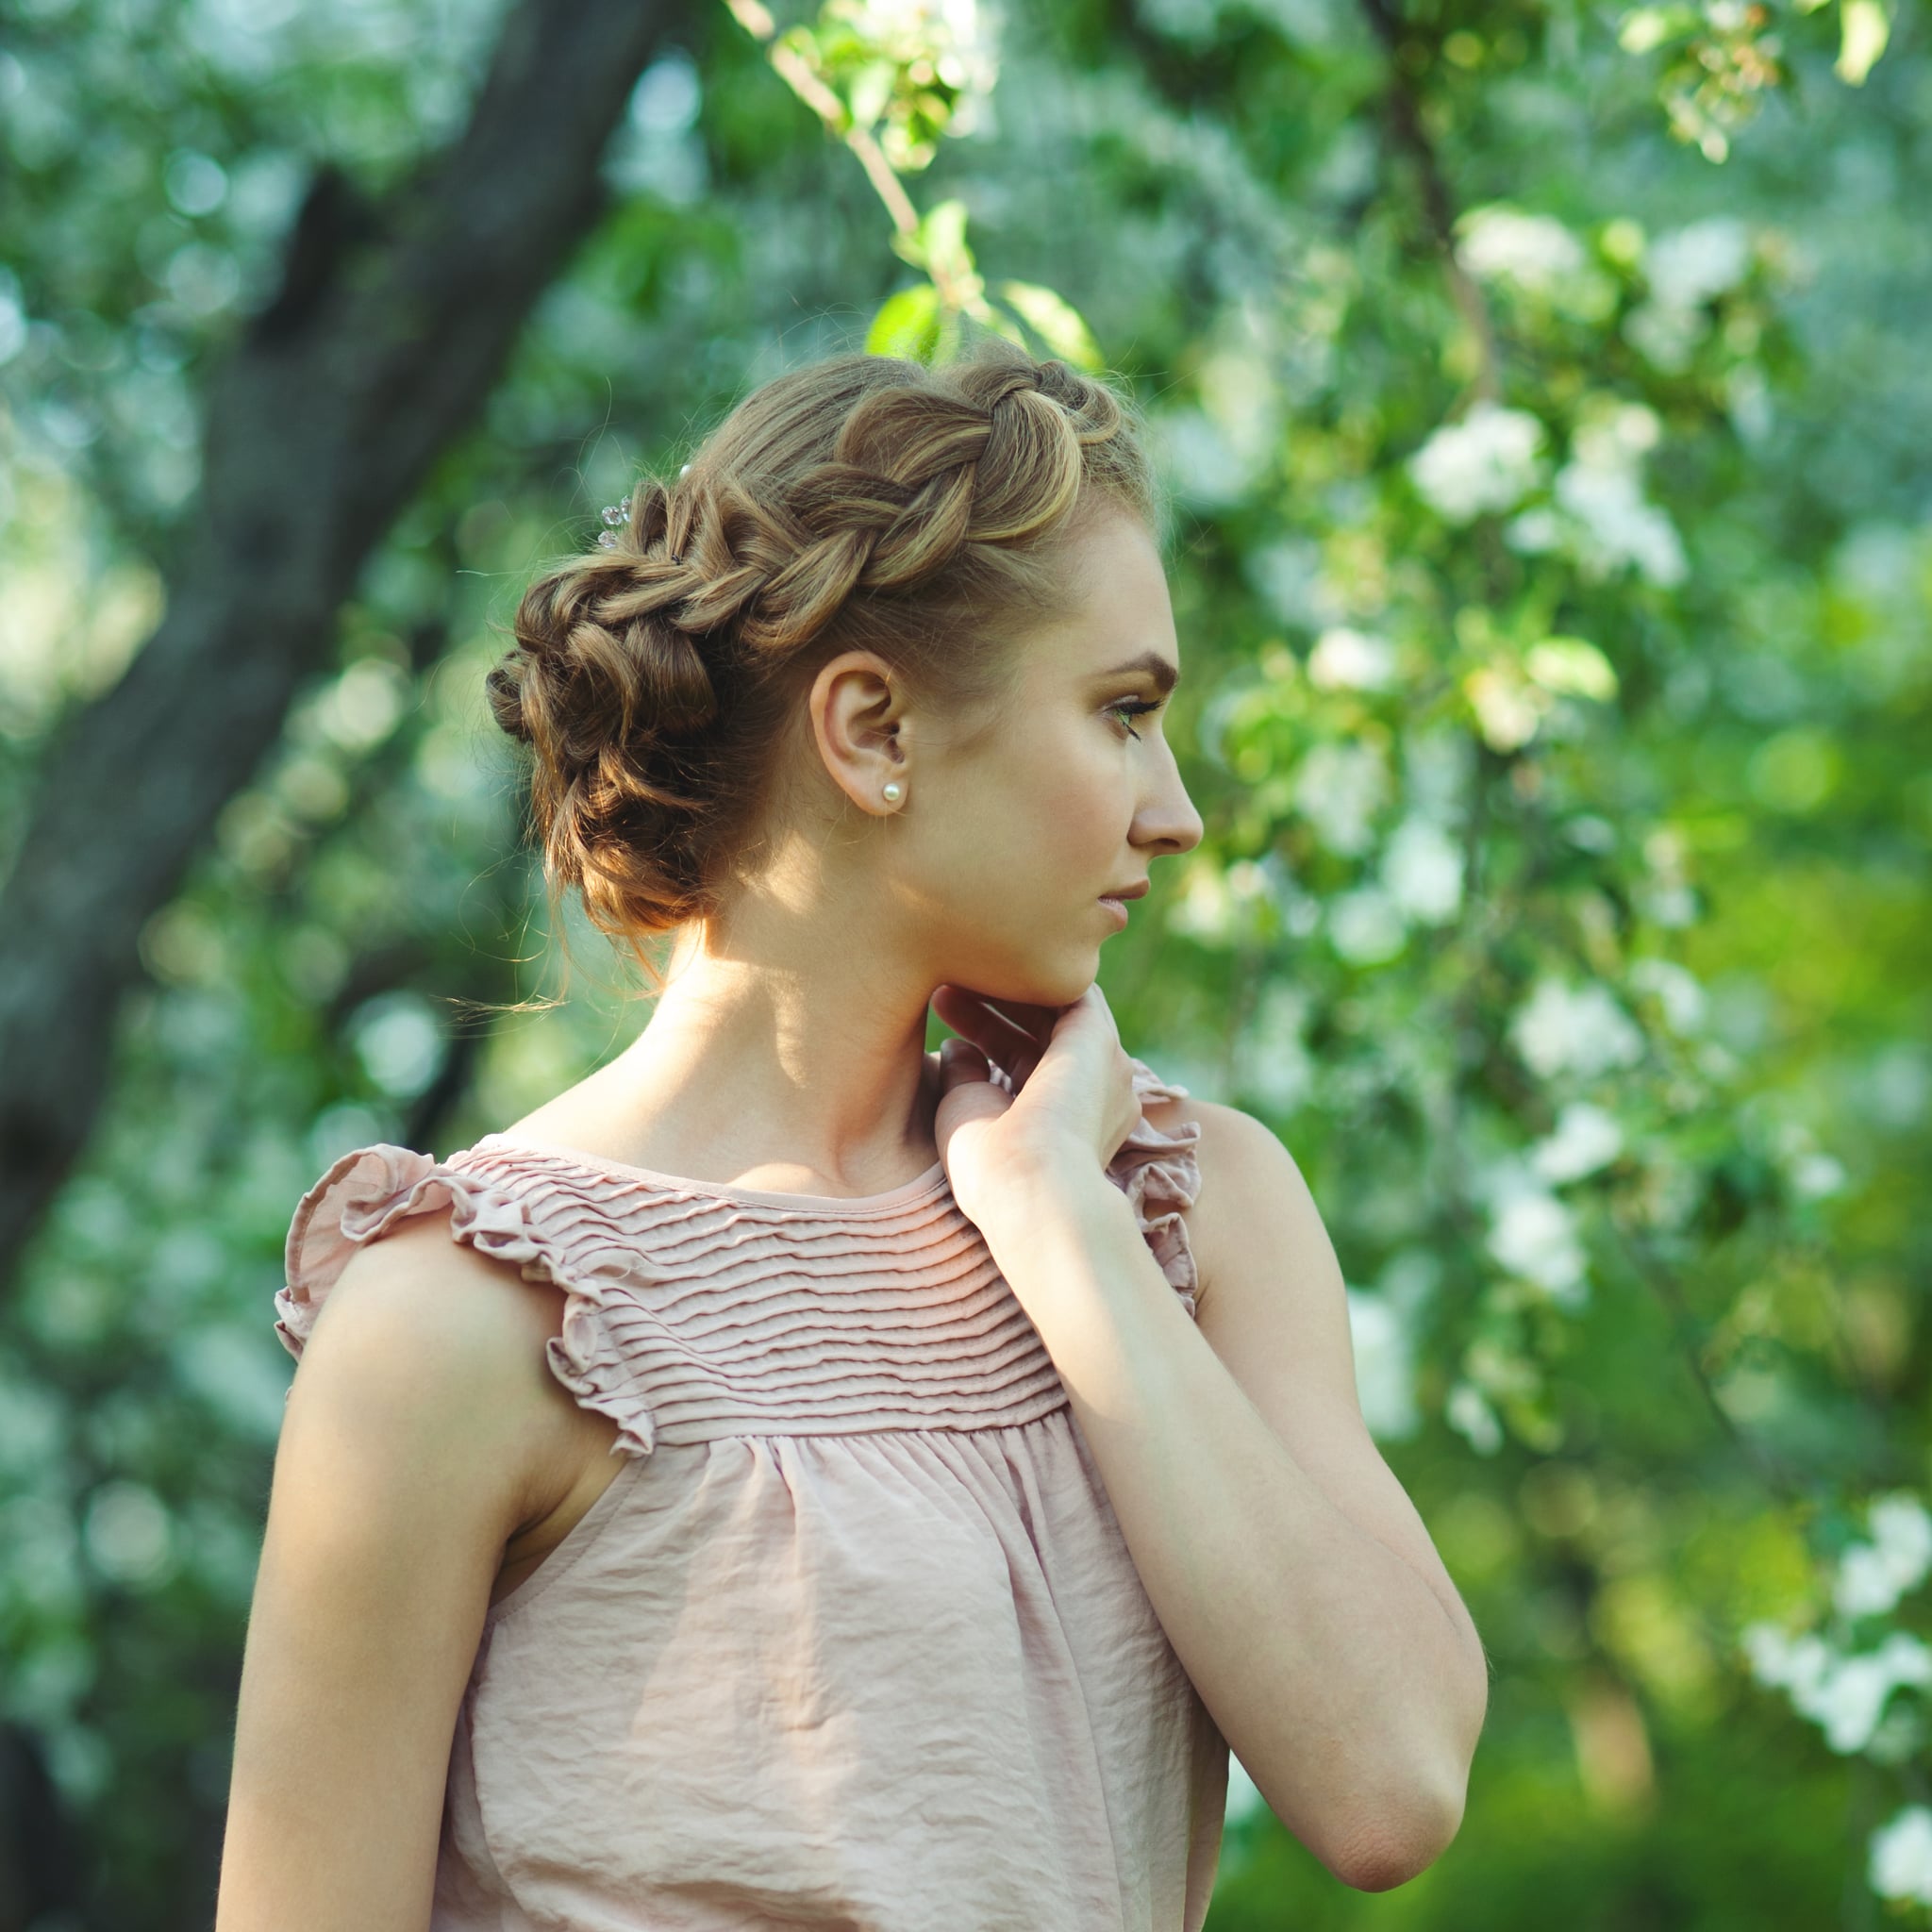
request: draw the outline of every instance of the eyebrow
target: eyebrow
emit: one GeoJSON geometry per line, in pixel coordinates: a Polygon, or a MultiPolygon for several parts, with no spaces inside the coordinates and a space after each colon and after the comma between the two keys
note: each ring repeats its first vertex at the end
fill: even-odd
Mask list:
{"type": "Polygon", "coordinates": [[[1180,675],[1178,668],[1169,659],[1151,649],[1135,658],[1124,661],[1099,675],[1102,679],[1110,679],[1130,674],[1142,674],[1151,677],[1158,691],[1164,695],[1172,691],[1180,675]]]}

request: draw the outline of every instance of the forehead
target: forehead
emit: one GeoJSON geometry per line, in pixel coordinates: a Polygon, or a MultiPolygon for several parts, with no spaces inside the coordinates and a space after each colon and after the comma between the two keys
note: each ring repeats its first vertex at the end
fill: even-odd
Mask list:
{"type": "Polygon", "coordinates": [[[1065,610],[1038,635],[1039,649],[1025,655],[1043,673],[1056,676],[1097,675],[1149,651],[1177,665],[1179,658],[1168,585],[1154,540],[1133,517],[1109,510],[1101,514],[1071,545],[1065,610]]]}

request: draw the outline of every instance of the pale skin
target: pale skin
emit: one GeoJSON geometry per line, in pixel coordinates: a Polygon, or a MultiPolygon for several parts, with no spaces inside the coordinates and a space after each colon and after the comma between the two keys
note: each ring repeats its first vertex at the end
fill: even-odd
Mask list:
{"type": "MultiPolygon", "coordinates": [[[[683,934],[665,991],[630,1048],[507,1131],[666,1173],[778,1192],[861,1196],[895,1188],[943,1159],[952,1188],[1053,1357],[1151,1602],[1202,1698],[1278,1818],[1343,1882],[1374,1891],[1405,1882],[1440,1856],[1458,1828],[1489,1685],[1484,1647],[1423,1523],[1362,1424],[1337,1256],[1296,1163],[1269,1129],[1239,1110],[1192,1098],[1149,1108],[1157,1127],[1198,1122],[1202,1190],[1187,1219],[1201,1285],[1191,1321],[1105,1168],[1138,1116],[1129,1066],[1094,974],[1121,917],[1104,896],[1146,882],[1154,860],[1191,850],[1203,831],[1161,729],[1161,702],[1182,665],[1159,553],[1138,522],[1106,511],[1077,541],[1064,618],[1024,638],[1011,688],[975,717],[921,699],[876,656],[844,653],[811,684],[766,859],[715,918],[683,934]],[[961,1038],[924,1052],[929,1009],[961,1038]],[[1017,1083],[1011,1096],[988,1078],[990,1058],[1017,1083]]],[[[562,1294],[449,1240],[446,1220],[425,1214],[358,1252],[325,1304],[295,1380],[282,1436],[244,1665],[216,1932],[415,1932],[426,1924],[450,1737],[488,1606],[541,1566],[616,1474],[612,1423],[576,1406],[545,1368],[542,1343],[561,1326],[562,1294]]]]}

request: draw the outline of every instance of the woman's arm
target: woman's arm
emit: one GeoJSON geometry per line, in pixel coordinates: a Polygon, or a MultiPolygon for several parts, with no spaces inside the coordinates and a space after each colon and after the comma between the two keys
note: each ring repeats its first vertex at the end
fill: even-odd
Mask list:
{"type": "Polygon", "coordinates": [[[1297,1168],[1267,1129],[1237,1114],[1203,1130],[1201,1200],[1189,1216],[1203,1280],[1197,1327],[1149,1253],[1125,1197],[1100,1173],[1073,1165],[1016,1181],[981,1230],[1055,1360],[1145,1588],[1169,1639],[1225,1738],[1278,1817],[1345,1883],[1371,1891],[1405,1883],[1441,1854],[1460,1824],[1467,1777],[1487,1705],[1488,1665],[1477,1635],[1410,1504],[1378,1453],[1357,1407],[1341,1279],[1297,1168]]]}
{"type": "Polygon", "coordinates": [[[562,1295],[451,1241],[446,1219],[433,1215],[356,1253],[327,1298],[295,1374],[282,1428],[243,1658],[215,1932],[420,1932],[428,1925],[445,1785],[456,1721],[506,1541],[553,1502],[556,1388],[544,1359],[544,1340],[560,1325],[562,1295]]]}

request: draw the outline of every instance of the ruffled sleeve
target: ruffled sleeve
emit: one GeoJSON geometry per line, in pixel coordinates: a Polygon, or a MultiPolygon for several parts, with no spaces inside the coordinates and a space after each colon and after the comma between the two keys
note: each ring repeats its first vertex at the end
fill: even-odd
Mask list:
{"type": "Polygon", "coordinates": [[[286,1241],[286,1285],[275,1293],[276,1332],[288,1351],[299,1359],[326,1297],[357,1248],[380,1238],[408,1215],[448,1210],[452,1238],[516,1266],[525,1280],[551,1282],[567,1294],[561,1331],[545,1345],[549,1367],[581,1407],[609,1416],[620,1427],[612,1451],[641,1457],[656,1446],[651,1408],[624,1358],[608,1322],[608,1310],[637,1262],[620,1252],[585,1246],[546,1224],[540,1206],[512,1180],[384,1142],[343,1154],[299,1201],[286,1241]]]}
{"type": "Polygon", "coordinates": [[[1110,1178],[1124,1191],[1134,1208],[1148,1246],[1191,1314],[1194,1315],[1198,1275],[1183,1210],[1192,1206],[1199,1192],[1200,1174],[1196,1153],[1201,1129],[1197,1121],[1183,1122],[1173,1134],[1163,1133],[1145,1119],[1145,1105],[1187,1096],[1188,1089],[1164,1082],[1140,1059],[1133,1059],[1134,1090],[1143,1108],[1142,1117],[1120,1146],[1108,1170],[1110,1178]]]}

